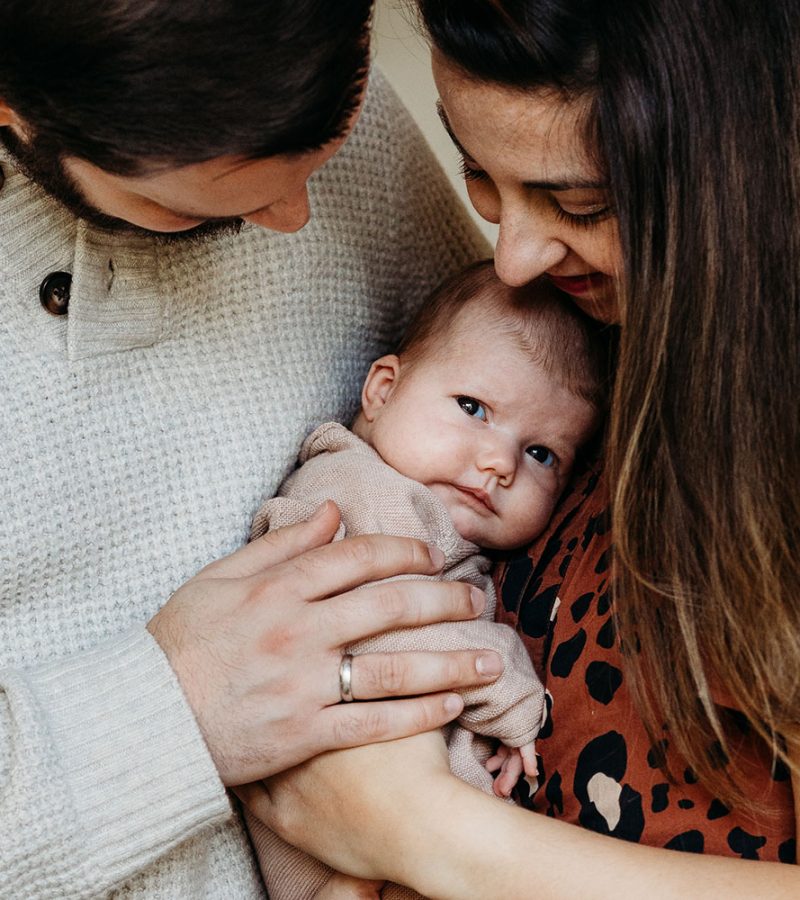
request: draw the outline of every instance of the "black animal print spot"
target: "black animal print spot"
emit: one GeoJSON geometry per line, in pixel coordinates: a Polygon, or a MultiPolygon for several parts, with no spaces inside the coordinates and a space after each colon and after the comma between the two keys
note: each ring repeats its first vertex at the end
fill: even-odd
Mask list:
{"type": "Polygon", "coordinates": [[[566,554],[562,560],[559,567],[559,576],[563,579],[566,575],[573,558],[572,554],[566,554]]]}
{"type": "Polygon", "coordinates": [[[720,742],[718,741],[714,741],[707,752],[712,765],[716,769],[723,768],[728,765],[729,760],[720,742]]]}
{"type": "Polygon", "coordinates": [[[616,667],[601,661],[593,661],[587,667],[585,681],[590,695],[599,702],[605,705],[609,704],[622,683],[622,671],[616,667]]]}
{"type": "Polygon", "coordinates": [[[519,623],[523,633],[533,638],[540,638],[546,636],[550,623],[552,608],[557,596],[559,585],[554,585],[542,591],[536,596],[530,600],[524,601],[519,612],[519,623]]]}
{"type": "Polygon", "coordinates": [[[639,841],[644,828],[644,819],[641,795],[623,782],[627,766],[627,750],[624,737],[616,731],[611,731],[592,740],[582,750],[577,760],[573,788],[574,794],[581,806],[579,821],[582,826],[602,834],[610,835],[632,841],[639,841]],[[612,829],[606,816],[611,810],[600,810],[590,798],[589,785],[597,774],[604,776],[620,785],[618,808],[619,817],[612,829]]]}
{"type": "Polygon", "coordinates": [[[598,632],[596,640],[598,645],[606,649],[612,648],[614,644],[616,635],[616,630],[613,618],[609,617],[598,632]]]}
{"type": "Polygon", "coordinates": [[[545,691],[545,703],[546,715],[538,736],[541,739],[545,739],[551,736],[553,731],[553,719],[552,715],[553,699],[549,691],[545,691]]]}
{"type": "Polygon", "coordinates": [[[554,652],[550,664],[551,673],[555,676],[565,678],[569,676],[575,663],[583,651],[586,641],[586,632],[581,628],[573,637],[561,643],[554,652]]]}
{"type": "Polygon", "coordinates": [[[675,836],[664,846],[669,849],[687,852],[702,853],[704,849],[704,836],[699,830],[691,830],[675,836]]]}
{"type": "Polygon", "coordinates": [[[556,771],[552,776],[547,783],[545,791],[545,796],[548,802],[548,806],[546,814],[552,817],[556,817],[556,811],[563,815],[563,802],[562,779],[560,772],[556,771]]]}
{"type": "Polygon", "coordinates": [[[587,522],[582,537],[582,549],[586,550],[595,535],[605,533],[602,531],[598,530],[598,525],[602,526],[602,514],[598,516],[591,516],[587,522]]]}
{"type": "Polygon", "coordinates": [[[652,792],[651,809],[653,813],[660,813],[667,809],[669,805],[669,793],[670,785],[667,783],[660,783],[652,786],[652,792]]]}
{"type": "Polygon", "coordinates": [[[567,545],[567,550],[571,552],[574,551],[578,544],[578,537],[574,537],[570,539],[567,545]]]}
{"type": "MultiPolygon", "coordinates": [[[[530,582],[532,567],[531,559],[526,555],[510,558],[508,561],[503,575],[501,597],[505,609],[509,612],[516,612],[521,597],[524,603],[525,594],[529,592],[531,587],[530,582]]],[[[535,585],[534,590],[539,588],[535,585]]]]}
{"type": "Polygon", "coordinates": [[[745,859],[759,860],[758,851],[766,842],[766,838],[762,836],[758,836],[750,834],[737,826],[729,832],[727,842],[731,849],[745,859]]]}
{"type": "Polygon", "coordinates": [[[570,610],[573,620],[576,624],[585,616],[590,606],[591,601],[594,596],[594,592],[589,592],[583,594],[576,599],[571,606],[570,610]]]}
{"type": "Polygon", "coordinates": [[[707,813],[707,817],[709,820],[713,820],[724,817],[730,813],[730,809],[718,799],[714,799],[710,805],[707,813]]]}
{"type": "Polygon", "coordinates": [[[665,765],[666,759],[666,751],[669,745],[667,739],[662,739],[651,747],[647,755],[647,763],[651,769],[660,768],[665,765]]]}
{"type": "Polygon", "coordinates": [[[597,610],[598,615],[603,616],[610,610],[611,604],[611,593],[610,590],[601,594],[598,599],[597,610]]]}
{"type": "Polygon", "coordinates": [[[796,861],[796,839],[791,838],[780,844],[778,848],[778,857],[780,862],[785,863],[794,864],[796,861]]]}
{"type": "Polygon", "coordinates": [[[684,780],[686,784],[695,784],[699,781],[693,770],[689,767],[687,767],[684,772],[684,780]]]}
{"type": "Polygon", "coordinates": [[[679,808],[686,810],[694,808],[695,804],[693,800],[686,798],[684,798],[680,800],[679,799],[678,804],[679,808]]]}
{"type": "Polygon", "coordinates": [[[595,567],[595,573],[600,574],[608,570],[610,563],[610,549],[606,549],[601,555],[595,567]]]}

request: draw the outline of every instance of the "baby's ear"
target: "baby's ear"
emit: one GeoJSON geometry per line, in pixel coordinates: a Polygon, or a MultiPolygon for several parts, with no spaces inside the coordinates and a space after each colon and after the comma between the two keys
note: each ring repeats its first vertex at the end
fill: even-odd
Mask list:
{"type": "Polygon", "coordinates": [[[374,361],[365,380],[362,390],[362,410],[364,417],[368,422],[372,422],[380,409],[385,405],[394,390],[399,376],[401,365],[399,357],[395,355],[386,355],[374,361]]]}

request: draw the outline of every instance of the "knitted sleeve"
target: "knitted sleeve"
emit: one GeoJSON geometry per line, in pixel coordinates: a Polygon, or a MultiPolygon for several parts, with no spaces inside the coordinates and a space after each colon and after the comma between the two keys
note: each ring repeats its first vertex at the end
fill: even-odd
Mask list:
{"type": "Polygon", "coordinates": [[[136,628],[87,652],[30,669],[0,669],[0,868],[0,898],[77,898],[101,896],[204,827],[222,820],[231,812],[228,800],[192,714],[166,658],[147,631],[136,628]]]}

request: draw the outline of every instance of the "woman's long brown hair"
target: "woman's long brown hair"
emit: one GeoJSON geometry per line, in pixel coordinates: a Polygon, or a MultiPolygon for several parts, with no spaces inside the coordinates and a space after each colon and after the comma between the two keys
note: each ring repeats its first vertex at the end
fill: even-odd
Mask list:
{"type": "Polygon", "coordinates": [[[603,0],[418,0],[423,20],[438,49],[476,78],[521,89],[559,88],[567,99],[587,96],[594,102],[587,135],[609,180],[626,267],[621,280],[622,336],[607,450],[614,542],[615,611],[629,685],[653,740],[668,730],[671,743],[711,791],[728,801],[757,807],[736,767],[736,754],[720,708],[733,704],[785,763],[800,731],[800,154],[800,20],[796,0],[603,0]]]}

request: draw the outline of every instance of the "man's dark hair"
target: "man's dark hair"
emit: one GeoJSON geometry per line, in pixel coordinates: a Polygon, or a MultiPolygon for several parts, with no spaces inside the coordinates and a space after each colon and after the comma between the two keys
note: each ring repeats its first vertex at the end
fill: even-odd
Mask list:
{"type": "Polygon", "coordinates": [[[59,155],[80,157],[111,173],[133,175],[164,166],[187,165],[226,155],[254,158],[311,151],[342,135],[360,98],[368,68],[368,29],[372,0],[70,0],[0,0],[0,96],[30,128],[28,138],[59,149],[59,155]]]}

